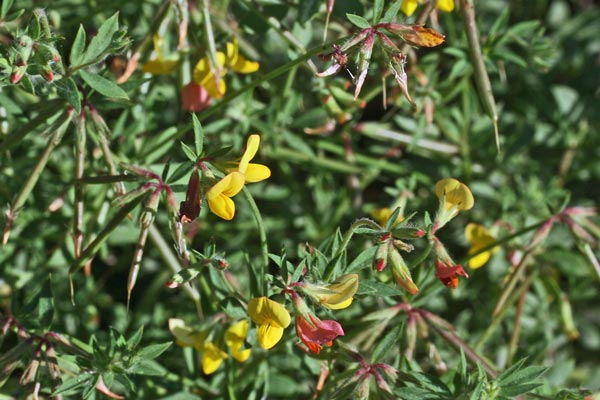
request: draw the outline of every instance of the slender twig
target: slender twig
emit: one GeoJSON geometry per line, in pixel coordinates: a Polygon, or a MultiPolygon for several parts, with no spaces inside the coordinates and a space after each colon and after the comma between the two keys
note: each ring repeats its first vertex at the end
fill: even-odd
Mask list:
{"type": "Polygon", "coordinates": [[[76,180],[75,185],[75,194],[74,198],[75,204],[73,220],[73,231],[74,253],[77,259],[81,253],[81,248],[83,241],[83,224],[84,202],[84,184],[80,181],[84,173],[86,137],[85,122],[85,117],[82,112],[77,118],[76,128],[75,151],[76,164],[75,169],[76,180]]]}
{"type": "Polygon", "coordinates": [[[507,362],[508,366],[512,364],[512,360],[517,350],[519,341],[522,316],[525,302],[526,296],[528,292],[528,287],[525,288],[519,297],[516,310],[513,327],[513,331],[511,337],[508,354],[507,362]]]}
{"type": "Polygon", "coordinates": [[[449,322],[448,324],[444,319],[444,326],[439,325],[440,318],[425,310],[419,309],[413,309],[420,314],[430,327],[431,327],[445,340],[454,347],[458,351],[462,350],[469,361],[474,364],[480,364],[491,378],[497,378],[498,373],[492,365],[478,354],[476,350],[472,348],[465,342],[461,338],[456,335],[452,329],[448,329],[449,322]]]}
{"type": "Polygon", "coordinates": [[[23,206],[37,183],[46,165],[53,150],[59,145],[71,119],[73,112],[72,108],[63,114],[47,131],[55,130],[48,141],[34,168],[29,175],[6,214],[6,222],[3,237],[3,246],[7,243],[12,225],[18,212],[23,206]]]}
{"type": "MultiPolygon", "coordinates": [[[[171,247],[166,241],[156,226],[151,225],[149,229],[149,238],[157,248],[163,260],[168,268],[174,273],[180,271],[182,267],[171,247]]],[[[182,285],[180,286],[183,291],[195,304],[200,317],[202,320],[202,314],[200,300],[200,294],[193,285],[182,285]]]]}
{"type": "Polygon", "coordinates": [[[500,150],[498,123],[498,116],[494,97],[490,81],[485,64],[479,40],[479,35],[475,19],[475,12],[473,4],[471,0],[461,0],[461,4],[465,26],[474,72],[475,80],[481,101],[488,115],[492,120],[494,128],[496,144],[498,151],[500,150]]]}
{"type": "MultiPolygon", "coordinates": [[[[269,262],[269,254],[268,245],[265,227],[263,222],[262,217],[254,199],[247,188],[244,186],[242,190],[243,193],[250,206],[256,222],[260,240],[262,260],[261,266],[261,270],[259,276],[264,277],[266,276],[266,272],[269,262]]],[[[267,294],[266,280],[263,279],[261,289],[262,294],[267,294]]]]}

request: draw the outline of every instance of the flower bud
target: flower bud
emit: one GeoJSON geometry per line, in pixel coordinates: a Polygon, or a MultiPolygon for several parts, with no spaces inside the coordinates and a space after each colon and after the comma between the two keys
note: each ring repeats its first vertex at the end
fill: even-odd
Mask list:
{"type": "Polygon", "coordinates": [[[378,247],[375,256],[373,264],[374,269],[380,272],[386,267],[387,263],[388,255],[389,243],[381,243],[378,247]]]}
{"type": "Polygon", "coordinates": [[[27,64],[22,64],[13,67],[10,79],[11,84],[15,84],[19,82],[22,79],[26,72],[27,68],[27,64]]]}
{"type": "Polygon", "coordinates": [[[413,295],[417,294],[419,290],[417,286],[414,283],[410,271],[407,266],[397,249],[390,244],[389,255],[389,259],[392,272],[394,278],[397,284],[406,290],[413,295]]]}
{"type": "Polygon", "coordinates": [[[579,338],[579,332],[574,322],[573,317],[572,308],[569,299],[565,293],[561,293],[560,298],[560,312],[564,330],[567,336],[571,340],[575,340],[579,338]]]}
{"type": "Polygon", "coordinates": [[[324,306],[331,309],[342,309],[347,307],[352,303],[353,297],[358,289],[358,274],[347,274],[341,276],[332,283],[325,285],[318,285],[310,283],[305,283],[299,287],[302,291],[318,301],[324,306]]]}

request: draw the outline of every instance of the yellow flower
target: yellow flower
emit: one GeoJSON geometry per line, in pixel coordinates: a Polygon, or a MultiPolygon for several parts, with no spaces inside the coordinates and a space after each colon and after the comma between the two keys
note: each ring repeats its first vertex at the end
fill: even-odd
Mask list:
{"type": "Polygon", "coordinates": [[[284,329],[289,326],[291,319],[290,314],[284,306],[266,297],[252,298],[248,304],[248,311],[251,318],[258,326],[258,340],[261,347],[265,349],[269,349],[276,345],[282,337],[284,329]]]}
{"type": "MultiPolygon", "coordinates": [[[[475,223],[468,223],[465,229],[465,235],[467,239],[471,244],[471,247],[468,252],[469,255],[473,254],[486,247],[492,244],[496,241],[495,237],[483,226],[475,223]]],[[[477,269],[484,265],[490,258],[492,254],[498,250],[498,246],[473,257],[469,260],[468,265],[471,269],[477,269]]]]}
{"type": "Polygon", "coordinates": [[[232,171],[236,170],[244,174],[246,183],[252,183],[261,181],[270,177],[271,173],[270,169],[266,166],[261,164],[251,163],[250,162],[257,153],[260,142],[260,135],[254,134],[249,136],[247,142],[246,149],[238,165],[238,169],[233,169],[232,171]]]}
{"type": "Polygon", "coordinates": [[[241,350],[244,344],[248,329],[248,320],[242,320],[230,326],[226,331],[224,336],[224,340],[226,344],[229,348],[232,356],[238,361],[243,362],[247,360],[250,355],[251,351],[250,349],[241,350]]]}
{"type": "Polygon", "coordinates": [[[315,299],[326,307],[334,310],[348,308],[351,304],[354,296],[358,289],[358,274],[352,274],[341,275],[340,277],[330,284],[324,285],[318,285],[310,283],[304,283],[303,286],[299,286],[301,290],[315,299]]]}
{"type": "Polygon", "coordinates": [[[235,204],[231,198],[237,194],[241,190],[245,183],[252,183],[261,181],[270,177],[271,173],[270,169],[266,166],[261,164],[250,163],[250,160],[256,155],[260,141],[260,136],[255,134],[248,137],[246,149],[239,162],[236,168],[228,169],[228,174],[207,191],[206,196],[209,207],[211,211],[220,217],[226,220],[230,220],[234,217],[235,211],[235,204]]]}
{"type": "MultiPolygon", "coordinates": [[[[407,16],[411,16],[417,8],[418,3],[423,3],[423,0],[403,0],[401,7],[402,12],[407,16]]],[[[438,0],[437,4],[437,8],[442,11],[449,12],[453,11],[454,7],[454,0],[438,0]]]]}
{"type": "Polygon", "coordinates": [[[226,220],[231,220],[235,213],[235,204],[231,198],[241,191],[241,190],[244,185],[245,175],[235,170],[224,177],[207,191],[206,196],[209,208],[214,214],[226,220]]]}
{"type": "Polygon", "coordinates": [[[176,66],[178,61],[175,59],[165,59],[162,54],[161,48],[164,41],[158,35],[154,35],[153,39],[156,58],[150,60],[142,65],[142,71],[148,73],[155,75],[169,74],[173,71],[176,66]]]}
{"type": "Polygon", "coordinates": [[[437,182],[435,186],[435,192],[440,201],[440,204],[432,232],[434,233],[441,228],[457,215],[460,210],[468,210],[472,208],[474,204],[474,198],[468,186],[453,178],[446,178],[437,182]]]}
{"type": "Polygon", "coordinates": [[[213,373],[219,368],[223,361],[228,357],[226,352],[222,350],[213,343],[211,342],[204,342],[202,347],[200,350],[202,353],[202,369],[204,373],[208,375],[213,373]]]}
{"type": "Polygon", "coordinates": [[[437,182],[435,188],[435,192],[441,203],[444,203],[444,210],[450,210],[454,208],[458,211],[463,210],[468,210],[472,208],[474,204],[474,198],[468,186],[452,178],[446,178],[437,182]]]}
{"type": "Polygon", "coordinates": [[[194,82],[203,86],[212,98],[222,98],[226,91],[226,86],[223,77],[229,68],[237,72],[245,74],[256,72],[259,68],[259,63],[250,61],[239,54],[239,50],[237,38],[234,38],[233,42],[228,42],[227,45],[226,53],[220,52],[216,52],[216,64],[211,71],[210,59],[206,56],[199,60],[194,68],[193,75],[194,82]]]}
{"type": "MultiPolygon", "coordinates": [[[[187,326],[183,320],[172,317],[169,321],[169,329],[176,339],[176,344],[182,347],[193,347],[202,353],[202,369],[205,374],[212,374],[219,368],[223,361],[228,358],[228,354],[219,347],[213,342],[208,340],[208,334],[205,332],[198,332],[187,326]]],[[[227,329],[224,336],[224,341],[229,348],[233,357],[240,362],[247,360],[250,355],[250,349],[241,350],[245,339],[248,328],[248,320],[243,320],[234,324],[227,329]]]]}

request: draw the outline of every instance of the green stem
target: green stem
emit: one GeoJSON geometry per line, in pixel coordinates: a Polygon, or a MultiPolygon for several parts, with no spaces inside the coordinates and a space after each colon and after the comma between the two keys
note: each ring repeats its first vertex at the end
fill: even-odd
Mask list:
{"type": "Polygon", "coordinates": [[[204,25],[204,29],[206,36],[206,43],[208,50],[208,55],[210,62],[210,68],[216,82],[221,78],[220,74],[221,74],[220,66],[218,65],[217,56],[216,57],[217,52],[214,37],[210,16],[209,4],[209,0],[202,0],[201,5],[204,25]]]}
{"type": "Polygon", "coordinates": [[[267,283],[265,278],[266,276],[266,270],[269,264],[269,254],[268,245],[265,227],[259,210],[253,198],[248,189],[244,186],[242,190],[243,193],[250,206],[256,222],[259,233],[261,248],[262,252],[261,253],[263,260],[261,264],[260,277],[262,280],[262,287],[260,288],[261,294],[267,294],[267,283]]]}
{"type": "Polygon", "coordinates": [[[473,4],[471,0],[461,0],[461,5],[463,13],[466,34],[474,70],[475,80],[479,96],[486,112],[492,120],[494,128],[496,144],[498,151],[500,150],[498,123],[498,116],[494,97],[489,77],[485,65],[481,48],[479,41],[479,35],[475,19],[475,12],[473,4]]]}
{"type": "Polygon", "coordinates": [[[436,332],[440,336],[458,351],[462,350],[464,353],[466,358],[474,365],[480,364],[491,378],[497,378],[498,373],[492,365],[478,354],[476,350],[472,348],[451,330],[438,326],[430,317],[431,313],[424,310],[418,310],[420,314],[430,327],[432,327],[436,332]]]}
{"type": "Polygon", "coordinates": [[[513,272],[509,280],[505,286],[495,307],[492,315],[495,319],[501,312],[503,314],[507,306],[506,302],[509,297],[513,291],[517,283],[523,275],[528,264],[532,252],[526,252],[513,272]]]}
{"type": "Polygon", "coordinates": [[[17,216],[17,212],[22,208],[38,181],[47,163],[52,152],[58,145],[61,141],[70,121],[72,116],[72,112],[66,111],[48,130],[54,129],[54,132],[48,141],[34,168],[18,193],[6,215],[7,215],[3,238],[3,244],[7,243],[12,225],[17,216]]]}
{"type": "MultiPolygon", "coordinates": [[[[168,268],[174,273],[180,271],[182,267],[174,252],[173,254],[172,247],[166,241],[159,230],[155,225],[151,225],[149,231],[149,238],[157,248],[163,260],[168,268]]],[[[181,288],[186,295],[195,303],[196,307],[200,312],[199,316],[201,316],[201,312],[200,295],[196,288],[191,285],[180,285],[181,288]]]]}
{"type": "Polygon", "coordinates": [[[502,308],[497,315],[494,316],[492,321],[486,330],[476,343],[474,348],[478,352],[496,330],[497,329],[505,314],[509,309],[508,305],[510,305],[519,298],[522,293],[527,289],[537,274],[535,273],[528,277],[522,286],[511,296],[510,300],[506,303],[507,307],[502,308]]]}
{"type": "Polygon", "coordinates": [[[336,252],[327,266],[324,272],[323,278],[326,282],[330,280],[334,271],[336,266],[339,259],[342,255],[349,243],[353,235],[355,230],[360,227],[366,226],[373,229],[380,230],[381,228],[377,223],[370,219],[366,218],[360,218],[354,222],[345,234],[336,252]]]}
{"type": "Polygon", "coordinates": [[[75,150],[76,164],[75,173],[76,177],[75,190],[75,206],[73,218],[73,223],[74,227],[73,231],[74,253],[77,259],[80,255],[83,239],[84,190],[84,184],[80,181],[84,174],[86,135],[85,122],[85,118],[82,113],[78,118],[76,125],[76,143],[75,150]]]}
{"type": "Polygon", "coordinates": [[[68,274],[72,274],[81,268],[87,261],[93,257],[110,234],[114,230],[121,224],[122,220],[126,218],[133,209],[143,200],[144,196],[140,196],[125,204],[121,209],[120,208],[117,212],[109,221],[92,242],[86,246],[80,257],[73,262],[68,274]]]}

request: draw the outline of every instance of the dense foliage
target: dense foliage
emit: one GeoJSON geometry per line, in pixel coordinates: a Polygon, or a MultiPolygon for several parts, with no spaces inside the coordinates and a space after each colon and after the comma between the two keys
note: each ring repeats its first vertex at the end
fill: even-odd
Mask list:
{"type": "Polygon", "coordinates": [[[600,334],[597,200],[600,196],[600,72],[600,8],[591,1],[353,0],[233,0],[35,1],[2,1],[0,16],[0,198],[3,208],[3,242],[0,252],[0,399],[25,398],[284,398],[495,399],[524,398],[565,399],[600,398],[600,334]]]}

